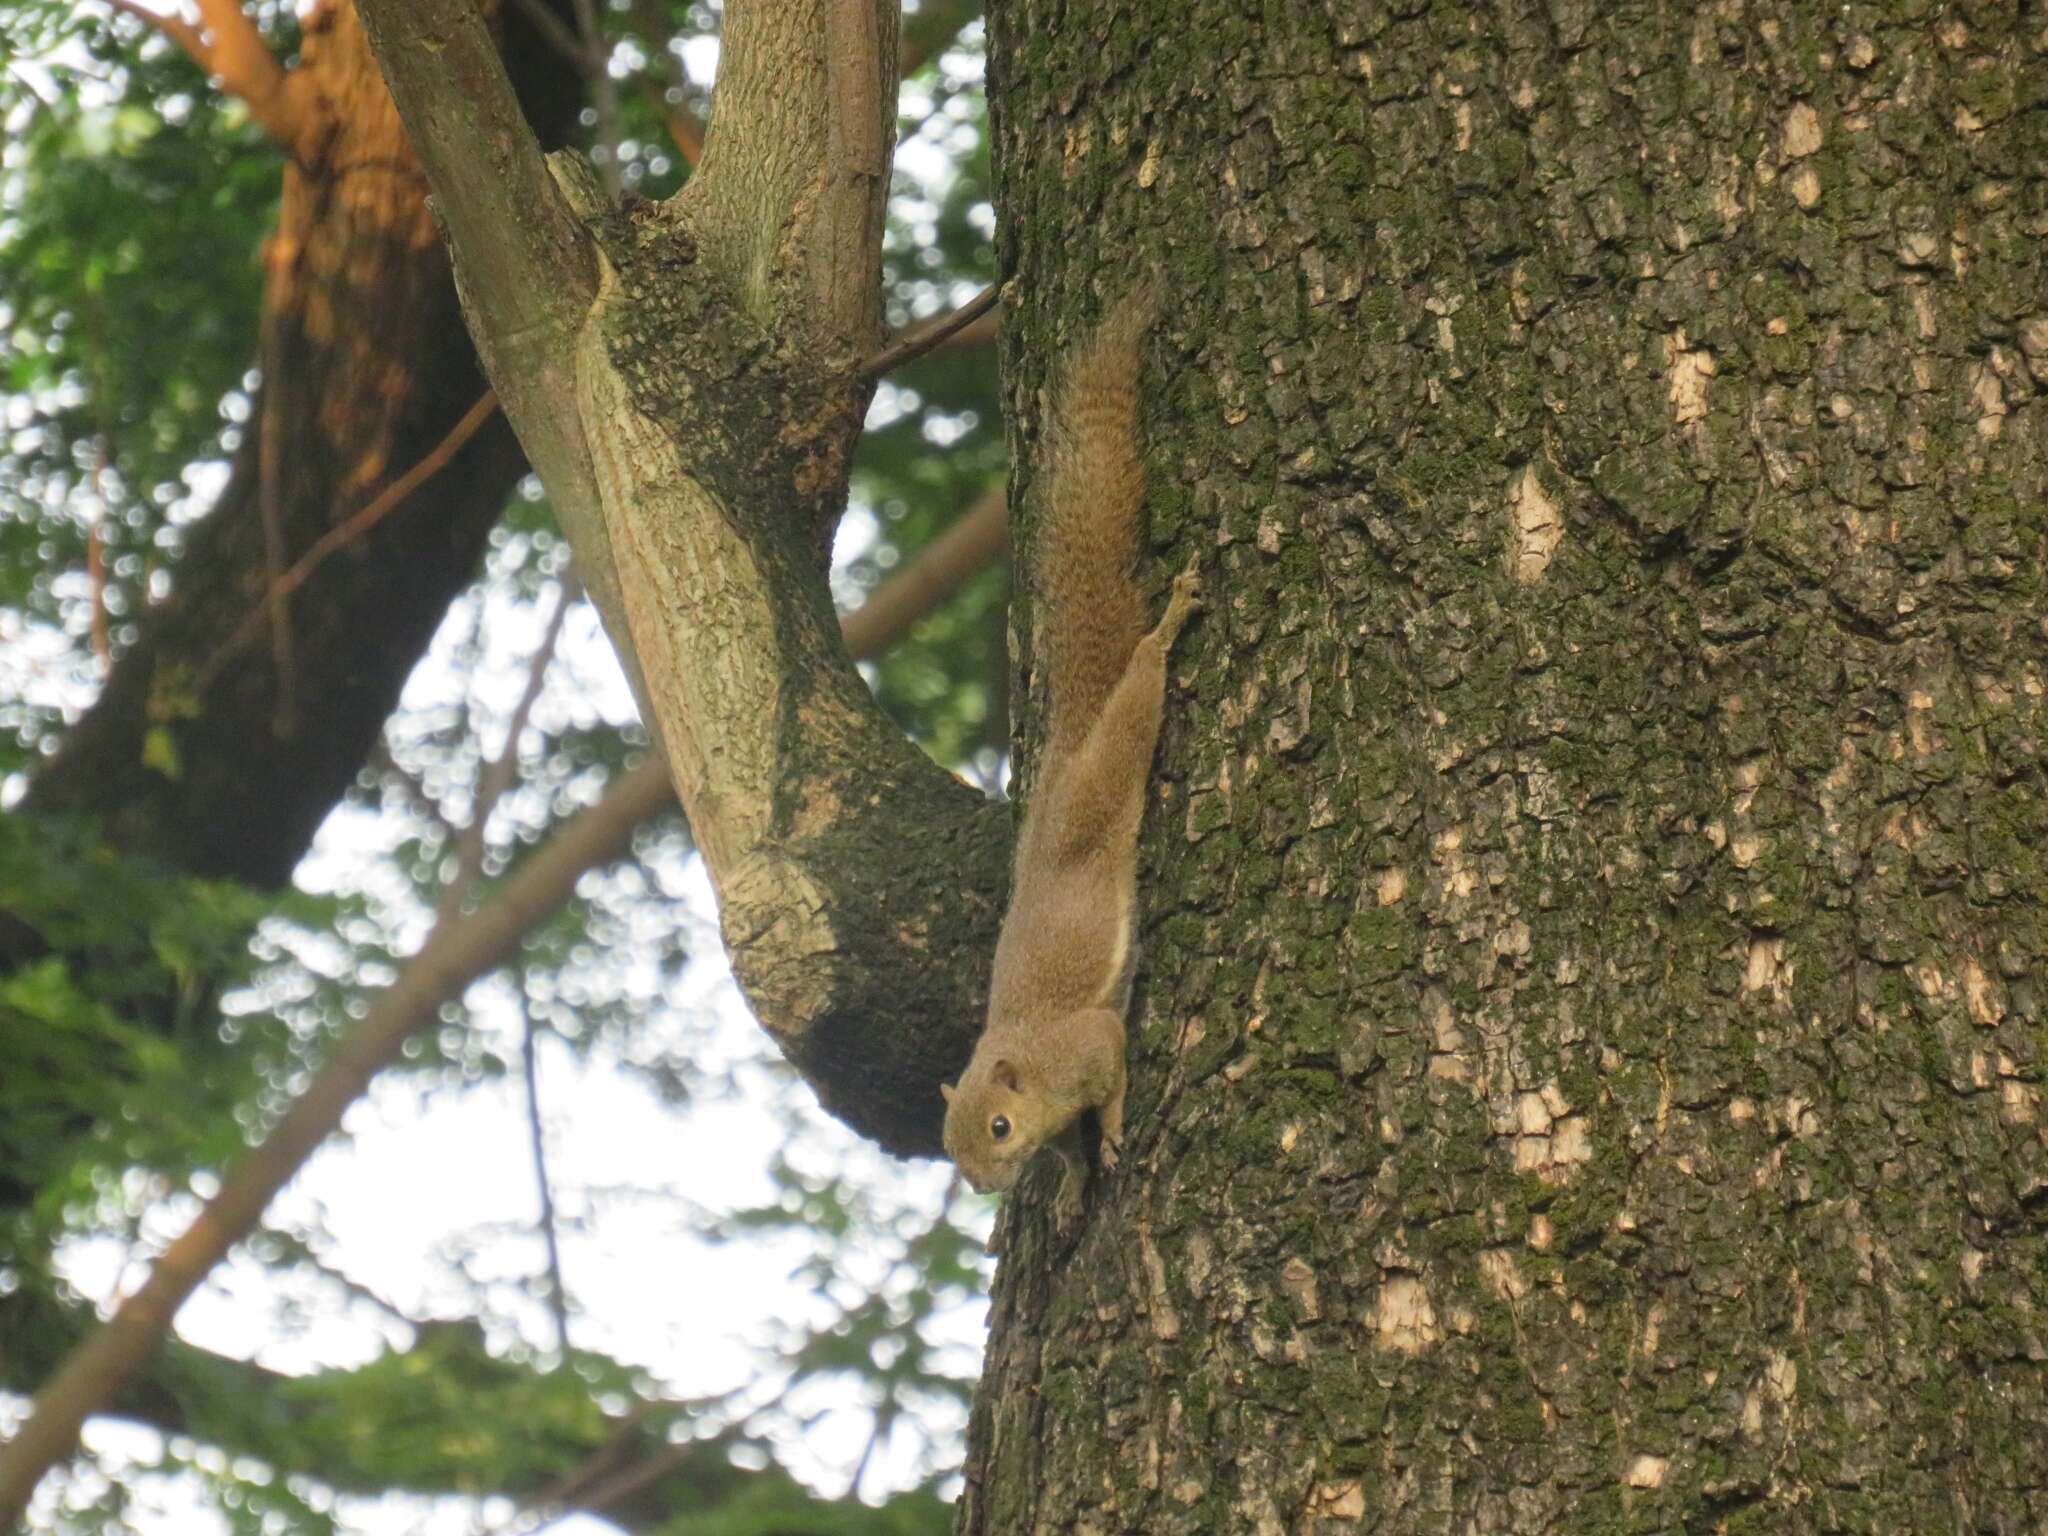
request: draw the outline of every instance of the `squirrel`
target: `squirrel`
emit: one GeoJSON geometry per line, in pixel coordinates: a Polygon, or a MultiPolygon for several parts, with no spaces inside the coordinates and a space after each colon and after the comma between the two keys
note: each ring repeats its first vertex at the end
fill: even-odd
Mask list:
{"type": "Polygon", "coordinates": [[[1085,1110],[1098,1112],[1102,1168],[1117,1165],[1125,1097],[1125,1018],[1135,970],[1137,838],[1164,707],[1167,654],[1201,601],[1193,565],[1176,579],[1163,617],[1147,632],[1145,599],[1134,578],[1145,486],[1139,434],[1139,348],[1157,305],[1151,289],[1124,298],[1062,368],[1055,390],[1048,483],[1032,571],[1040,645],[1049,677],[1048,734],[1019,832],[1010,900],[995,954],[987,1023],[958,1085],[945,1085],[944,1147],[970,1183],[981,1192],[1007,1191],[1036,1152],[1049,1145],[1066,1165],[1053,1213],[1062,1230],[1079,1214],[1089,1171],[1079,1123],[1085,1110]]]}

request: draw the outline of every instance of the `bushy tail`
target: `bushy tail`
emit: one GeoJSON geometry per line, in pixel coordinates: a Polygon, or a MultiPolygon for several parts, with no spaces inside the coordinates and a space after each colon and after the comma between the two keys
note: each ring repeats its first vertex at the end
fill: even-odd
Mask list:
{"type": "Polygon", "coordinates": [[[1139,350],[1156,309],[1156,293],[1147,286],[1124,296],[1093,335],[1064,361],[1056,384],[1049,470],[1033,557],[1039,643],[1050,678],[1049,735],[1052,744],[1076,740],[1086,733],[1146,629],[1143,599],[1134,579],[1144,495],[1139,416],[1139,350]]]}

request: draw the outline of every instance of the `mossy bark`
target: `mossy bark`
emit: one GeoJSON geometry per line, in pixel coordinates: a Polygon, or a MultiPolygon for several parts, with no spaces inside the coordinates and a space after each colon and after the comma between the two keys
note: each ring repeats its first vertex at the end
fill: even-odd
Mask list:
{"type": "Polygon", "coordinates": [[[1019,280],[1004,339],[1020,464],[1031,463],[1052,363],[1139,269],[1164,289],[1147,403],[1156,579],[1198,554],[1212,602],[1181,648],[1145,856],[1146,950],[1125,1157],[1069,1240],[1046,1231],[1047,1171],[1010,1211],[960,1526],[966,1532],[2038,1531],[2048,1527],[2048,1154],[2041,1087],[2048,924],[2048,30],[1995,5],[1267,5],[1006,0],[991,7],[991,78],[1005,275],[1019,280]]]}

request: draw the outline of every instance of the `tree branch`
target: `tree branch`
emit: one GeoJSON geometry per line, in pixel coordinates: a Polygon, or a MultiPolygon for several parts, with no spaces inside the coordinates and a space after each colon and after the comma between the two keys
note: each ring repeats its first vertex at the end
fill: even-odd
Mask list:
{"type": "Polygon", "coordinates": [[[434,194],[436,212],[449,245],[461,298],[481,359],[571,542],[584,582],[633,683],[652,732],[657,730],[625,621],[617,570],[595,494],[589,450],[576,406],[573,344],[595,294],[596,271],[590,239],[558,187],[525,120],[474,0],[358,0],[357,11],[434,194]]]}
{"type": "Polygon", "coordinates": [[[391,1062],[414,1030],[436,1016],[438,1007],[509,956],[529,927],[568,899],[580,874],[627,851],[634,827],[652,806],[618,795],[581,814],[510,876],[492,903],[473,916],[439,926],[259,1146],[226,1172],[220,1190],[154,1265],[147,1280],[70,1354],[41,1392],[15,1438],[0,1447],[0,1530],[15,1528],[45,1470],[73,1450],[84,1419],[120,1391],[161,1342],[179,1308],[230,1248],[251,1232],[272,1198],[328,1135],[377,1071],[391,1062]]]}
{"type": "Polygon", "coordinates": [[[256,26],[235,0],[196,0],[205,32],[174,14],[152,10],[132,0],[104,0],[112,9],[140,20],[172,39],[224,92],[242,101],[265,134],[288,154],[295,154],[310,117],[292,74],[281,68],[256,26]]]}
{"type": "MultiPolygon", "coordinates": [[[[29,1418],[14,1439],[0,1446],[0,1530],[12,1529],[45,1471],[73,1449],[85,1418],[111,1404],[163,1341],[180,1306],[228,1251],[252,1231],[270,1201],[333,1129],[376,1072],[393,1060],[410,1034],[437,1019],[440,1007],[510,955],[526,932],[568,900],[582,874],[625,853],[636,827],[673,804],[665,762],[653,753],[614,782],[601,801],[559,830],[509,876],[490,903],[472,917],[445,919],[259,1146],[228,1172],[219,1191],[155,1265],[144,1285],[68,1354],[38,1393],[29,1418]]],[[[959,555],[974,539],[952,537],[978,518],[985,524],[992,499],[985,497],[963,523],[914,559],[843,625],[846,642],[857,657],[874,654],[920,614],[901,589],[933,608],[979,568],[959,555]],[[886,618],[862,620],[872,609],[886,618]]]]}
{"type": "Polygon", "coordinates": [[[279,64],[251,18],[242,10],[239,0],[195,0],[211,41],[209,52],[211,71],[220,79],[223,89],[243,101],[268,136],[289,153],[296,154],[301,133],[307,125],[307,117],[293,89],[291,77],[279,64]]]}
{"type": "Polygon", "coordinates": [[[544,1242],[547,1300],[556,1331],[556,1349],[566,1357],[570,1347],[568,1299],[561,1258],[557,1218],[546,1152],[546,1135],[539,1090],[537,1047],[538,1030],[530,1008],[522,1008],[523,1020],[522,1071],[529,1136],[539,1204],[539,1223],[544,1242]]]}
{"type": "Polygon", "coordinates": [[[968,510],[844,620],[843,629],[849,650],[856,658],[881,654],[961,587],[966,580],[1002,556],[1008,548],[1007,497],[1001,485],[981,496],[968,510]]]}
{"type": "Polygon", "coordinates": [[[955,310],[909,326],[861,366],[863,377],[879,378],[906,362],[939,346],[994,309],[1001,297],[1001,286],[992,283],[955,310]]]}
{"type": "Polygon", "coordinates": [[[333,554],[360,539],[400,507],[444,466],[497,410],[496,393],[486,390],[435,448],[386,485],[380,493],[341,524],[324,532],[292,565],[270,577],[257,604],[199,674],[198,690],[203,691],[251,641],[266,619],[274,623],[287,599],[333,554]]]}
{"type": "Polygon", "coordinates": [[[585,223],[598,274],[594,300],[570,339],[566,300],[536,323],[531,294],[502,291],[508,270],[546,280],[555,260],[512,210],[459,190],[480,175],[466,141],[488,140],[483,169],[517,185],[533,176],[532,157],[498,141],[516,134],[481,42],[445,13],[468,0],[360,0],[390,84],[441,200],[470,319],[512,422],[547,481],[582,566],[600,517],[655,726],[719,899],[722,929],[748,1001],[827,1107],[895,1151],[937,1150],[938,1081],[968,1052],[1007,880],[1009,818],[935,766],[883,715],[851,664],[832,622],[826,560],[872,384],[859,368],[880,346],[880,242],[895,107],[895,0],[736,0],[729,10],[703,163],[668,202],[615,209],[582,161],[556,156],[549,220],[585,223]],[[506,372],[523,355],[546,388],[506,372]]]}
{"type": "Polygon", "coordinates": [[[111,9],[135,18],[168,37],[210,78],[214,73],[211,51],[199,29],[174,14],[152,10],[132,0],[105,0],[111,9]]]}

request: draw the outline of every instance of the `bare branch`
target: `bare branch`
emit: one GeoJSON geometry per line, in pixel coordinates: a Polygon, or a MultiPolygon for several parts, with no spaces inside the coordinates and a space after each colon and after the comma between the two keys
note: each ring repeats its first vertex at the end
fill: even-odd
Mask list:
{"type": "Polygon", "coordinates": [[[595,292],[595,270],[587,236],[549,173],[474,0],[372,0],[357,9],[434,195],[469,312],[483,305],[498,323],[473,328],[489,374],[515,423],[531,412],[552,412],[558,431],[527,446],[557,500],[589,477],[573,410],[560,409],[573,395],[567,347],[595,292]]]}
{"type": "Polygon", "coordinates": [[[569,1346],[568,1298],[563,1276],[555,1205],[547,1162],[545,1131],[538,1084],[537,1028],[530,1009],[524,1009],[522,1064],[530,1147],[538,1190],[540,1222],[545,1247],[548,1302],[556,1327],[556,1348],[566,1356],[569,1346]]]}
{"type": "Polygon", "coordinates": [[[155,11],[132,0],[104,0],[112,9],[140,20],[174,41],[203,72],[210,76],[215,73],[210,48],[199,30],[175,14],[155,11]]]}
{"type": "Polygon", "coordinates": [[[358,0],[357,10],[434,194],[464,305],[481,359],[572,544],[583,579],[632,681],[651,731],[659,734],[628,631],[616,565],[595,491],[590,453],[577,403],[574,343],[596,293],[596,259],[582,224],[563,194],[523,116],[474,0],[358,0]]]}
{"type": "Polygon", "coordinates": [[[582,161],[554,156],[562,223],[586,219],[601,283],[580,316],[562,302],[535,320],[531,294],[495,291],[515,267],[546,280],[527,212],[463,191],[501,165],[514,186],[525,172],[498,140],[519,130],[463,93],[506,94],[459,60],[472,50],[443,13],[461,0],[360,0],[390,84],[443,201],[457,272],[489,371],[550,490],[589,578],[591,554],[612,558],[649,709],[720,902],[721,928],[749,1002],[827,1107],[894,1151],[937,1149],[937,1080],[967,1049],[1006,882],[1009,820],[928,760],[878,708],[832,629],[824,558],[872,385],[858,366],[880,348],[879,256],[894,114],[895,0],[744,0],[729,9],[704,162],[670,201],[616,210],[582,161]],[[482,167],[462,146],[491,140],[482,167]],[[516,255],[472,271],[502,246],[516,255]]]}
{"type": "Polygon", "coordinates": [[[416,152],[434,188],[447,236],[472,301],[486,289],[506,323],[496,329],[516,333],[531,328],[556,338],[580,322],[596,286],[588,239],[560,195],[524,117],[478,7],[468,0],[376,0],[357,8],[416,152]]]}
{"type": "Polygon", "coordinates": [[[1001,298],[1001,287],[992,283],[955,310],[908,327],[862,365],[860,371],[862,377],[879,378],[906,362],[935,348],[993,310],[1001,298]]]}
{"type": "Polygon", "coordinates": [[[486,846],[485,834],[492,810],[516,777],[518,742],[541,691],[549,667],[557,649],[563,625],[575,595],[572,581],[566,573],[560,585],[558,600],[542,638],[530,660],[526,685],[510,718],[500,751],[480,768],[470,821],[456,839],[457,864],[440,897],[437,921],[460,908],[482,871],[486,846]]]}
{"type": "Polygon", "coordinates": [[[1000,486],[989,491],[842,622],[849,651],[857,658],[882,654],[913,626],[954,594],[968,579],[1005,554],[1008,539],[1006,495],[1000,486]]]}
{"type": "Polygon", "coordinates": [[[291,78],[279,64],[251,18],[242,10],[239,0],[195,0],[210,38],[210,68],[226,91],[242,100],[269,137],[287,152],[295,153],[307,116],[291,87],[291,78]]]}
{"type": "MultiPolygon", "coordinates": [[[[0,1530],[13,1528],[45,1471],[72,1450],[85,1418],[111,1400],[160,1343],[182,1303],[232,1247],[252,1231],[270,1200],[339,1123],[342,1115],[414,1031],[436,1019],[440,1006],[511,955],[525,933],[568,900],[582,874],[625,853],[639,824],[673,805],[665,763],[655,753],[619,778],[600,802],[561,828],[510,875],[488,905],[471,917],[445,919],[263,1142],[227,1173],[219,1192],[157,1262],[143,1286],[72,1351],[36,1398],[28,1422],[0,1450],[0,1530]]],[[[930,606],[942,601],[977,567],[959,558],[969,525],[983,526],[997,502],[986,496],[967,517],[843,622],[846,641],[856,656],[870,656],[919,614],[899,587],[930,606]],[[860,619],[872,610],[898,616],[887,623],[860,619]]],[[[986,549],[985,528],[974,536],[986,549]]]]}
{"type": "Polygon", "coordinates": [[[829,0],[815,7],[759,0],[729,9],[702,162],[679,198],[699,212],[692,225],[715,266],[742,285],[741,298],[756,314],[782,307],[803,312],[820,363],[852,362],[873,350],[880,321],[878,273],[880,236],[893,143],[898,21],[894,0],[829,0]],[[781,295],[765,293],[762,286],[787,277],[792,268],[803,280],[781,295]],[[765,241],[776,241],[787,268],[758,261],[765,241]]]}
{"type": "Polygon", "coordinates": [[[608,192],[615,201],[622,189],[619,161],[620,127],[618,89],[609,69],[609,48],[604,38],[596,0],[573,0],[580,41],[586,59],[597,120],[597,137],[605,152],[599,171],[608,192]]]}
{"type": "Polygon", "coordinates": [[[270,580],[260,601],[202,672],[198,686],[202,690],[252,639],[266,619],[274,620],[282,605],[331,555],[362,537],[402,505],[422,485],[440,471],[498,408],[495,391],[486,390],[436,447],[383,488],[376,497],[342,523],[321,535],[293,564],[270,580]]]}
{"type": "Polygon", "coordinates": [[[41,1392],[15,1438],[0,1446],[0,1529],[15,1529],[39,1480],[51,1465],[72,1451],[85,1418],[113,1397],[158,1346],[179,1308],[225,1254],[252,1231],[271,1199],[327,1136],[376,1073],[394,1059],[410,1034],[435,1018],[440,1006],[511,955],[529,927],[568,899],[582,873],[627,851],[635,825],[659,803],[664,788],[658,774],[623,780],[619,791],[579,816],[512,873],[491,904],[473,916],[440,925],[260,1144],[226,1172],[219,1192],[157,1261],[146,1281],[70,1354],[41,1392]]]}

